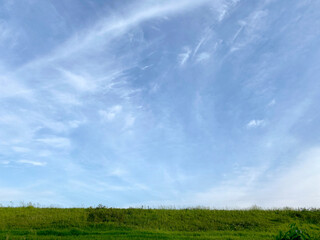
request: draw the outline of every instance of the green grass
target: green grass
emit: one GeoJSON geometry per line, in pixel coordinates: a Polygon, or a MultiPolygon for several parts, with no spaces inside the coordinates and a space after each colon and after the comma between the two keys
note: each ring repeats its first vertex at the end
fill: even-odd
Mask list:
{"type": "Polygon", "coordinates": [[[175,210],[171,209],[143,209],[131,208],[127,209],[105,208],[71,208],[67,209],[51,208],[19,207],[1,207],[0,212],[0,239],[89,239],[196,239],[200,240],[227,239],[231,240],[242,239],[253,240],[274,239],[280,230],[286,232],[290,223],[295,223],[309,233],[315,239],[320,239],[320,210],[292,210],[288,209],[278,210],[224,210],[190,209],[175,210]]]}

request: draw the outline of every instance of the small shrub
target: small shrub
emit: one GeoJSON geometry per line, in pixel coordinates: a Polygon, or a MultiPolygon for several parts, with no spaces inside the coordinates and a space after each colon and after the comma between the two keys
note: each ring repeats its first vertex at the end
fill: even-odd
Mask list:
{"type": "Polygon", "coordinates": [[[276,237],[276,240],[311,240],[311,238],[308,233],[305,232],[301,230],[297,227],[295,223],[289,225],[290,229],[285,233],[284,234],[281,230],[279,233],[276,237]]]}
{"type": "Polygon", "coordinates": [[[106,209],[107,207],[101,204],[100,204],[95,208],[98,209],[106,209]]]}

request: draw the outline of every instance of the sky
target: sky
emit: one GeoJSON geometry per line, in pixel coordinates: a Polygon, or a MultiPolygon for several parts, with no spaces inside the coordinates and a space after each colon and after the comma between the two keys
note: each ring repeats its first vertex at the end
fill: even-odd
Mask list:
{"type": "Polygon", "coordinates": [[[72,207],[87,207],[101,204],[111,207],[175,207],[246,208],[256,205],[267,208],[295,207],[320,207],[320,0],[260,0],[133,0],[82,0],[57,1],[53,0],[0,0],[0,205],[15,205],[31,202],[45,206],[72,207]]]}

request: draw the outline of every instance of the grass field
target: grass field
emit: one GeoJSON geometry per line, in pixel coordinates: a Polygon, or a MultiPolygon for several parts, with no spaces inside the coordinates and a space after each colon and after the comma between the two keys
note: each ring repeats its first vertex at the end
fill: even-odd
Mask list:
{"type": "Polygon", "coordinates": [[[106,239],[196,239],[203,240],[224,239],[228,240],[245,239],[252,240],[275,239],[275,235],[281,230],[286,231],[290,223],[296,223],[316,239],[320,239],[320,209],[306,210],[307,209],[295,210],[286,209],[280,210],[261,210],[257,209],[247,210],[219,210],[197,209],[139,209],[135,208],[121,209],[100,207],[96,208],[70,208],[66,209],[56,208],[12,207],[1,207],[0,212],[0,239],[106,239]]]}

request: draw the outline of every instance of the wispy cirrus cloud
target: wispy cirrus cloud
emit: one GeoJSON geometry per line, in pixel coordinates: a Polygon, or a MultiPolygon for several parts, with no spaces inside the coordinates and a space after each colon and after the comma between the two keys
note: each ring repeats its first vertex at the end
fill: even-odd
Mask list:
{"type": "Polygon", "coordinates": [[[209,59],[210,58],[210,54],[207,52],[203,52],[198,55],[196,60],[197,62],[201,62],[209,59]]]}
{"type": "Polygon", "coordinates": [[[164,17],[168,15],[175,14],[196,8],[210,3],[212,8],[215,9],[225,8],[224,1],[222,0],[216,1],[213,5],[210,0],[190,1],[192,0],[183,0],[178,2],[154,3],[151,4],[146,2],[138,4],[134,3],[134,11],[129,11],[128,17],[124,18],[116,15],[109,18],[104,18],[97,22],[94,27],[92,27],[68,39],[65,43],[58,47],[50,54],[43,58],[37,59],[23,66],[23,68],[37,67],[43,64],[61,59],[67,58],[77,53],[87,50],[94,51],[102,44],[104,45],[116,37],[123,34],[131,28],[147,20],[164,17]],[[103,41],[100,40],[102,37],[103,41]]]}
{"type": "Polygon", "coordinates": [[[223,208],[229,207],[236,208],[247,208],[256,204],[261,207],[270,208],[277,207],[279,208],[288,206],[297,208],[302,207],[319,207],[319,186],[316,184],[319,180],[319,174],[317,174],[319,170],[319,148],[315,147],[304,151],[293,162],[290,166],[281,167],[267,179],[265,179],[268,168],[263,167],[255,169],[247,174],[240,174],[244,177],[241,181],[236,181],[225,184],[225,186],[212,189],[200,194],[196,196],[194,202],[202,202],[202,205],[223,208]],[[253,181],[248,185],[248,178],[254,177],[253,181]],[[226,199],[229,202],[228,207],[225,203],[226,199]],[[215,205],[209,203],[214,201],[215,205]],[[282,168],[286,169],[284,172],[282,168]],[[262,185],[264,187],[258,187],[262,185]]]}
{"type": "Polygon", "coordinates": [[[269,24],[267,20],[268,12],[267,10],[264,10],[260,9],[262,10],[257,10],[253,12],[248,16],[244,19],[243,19],[238,22],[239,27],[232,38],[231,43],[231,52],[237,51],[246,46],[246,45],[258,40],[260,38],[264,28],[266,28],[267,24],[269,24]]]}
{"type": "Polygon", "coordinates": [[[34,166],[44,166],[48,163],[44,162],[36,161],[21,159],[23,160],[19,160],[16,162],[23,164],[28,164],[34,166]]]}
{"type": "Polygon", "coordinates": [[[13,146],[12,148],[15,152],[24,153],[30,152],[30,149],[25,147],[13,146]]]}
{"type": "Polygon", "coordinates": [[[255,128],[262,127],[266,125],[266,121],[262,119],[258,120],[260,119],[252,119],[254,120],[250,120],[247,124],[247,126],[246,124],[247,128],[255,128]]]}
{"type": "Polygon", "coordinates": [[[47,146],[47,147],[54,148],[60,148],[64,149],[65,148],[67,149],[71,147],[71,143],[69,138],[62,137],[50,136],[51,137],[40,138],[36,139],[36,141],[47,146]]]}
{"type": "Polygon", "coordinates": [[[15,79],[4,76],[0,76],[0,83],[2,87],[0,89],[0,99],[11,98],[23,98],[28,100],[29,99],[33,96],[33,90],[27,87],[15,80],[15,79]]]}
{"type": "MultiPolygon", "coordinates": [[[[186,193],[183,201],[179,200],[172,200],[167,202],[168,205],[173,205],[181,207],[185,207],[198,205],[221,209],[245,209],[257,205],[264,208],[279,208],[291,206],[295,208],[308,207],[319,207],[320,191],[318,184],[314,184],[319,182],[319,156],[320,151],[318,146],[304,151],[294,160],[290,166],[282,166],[270,175],[270,171],[267,165],[258,167],[241,168],[239,172],[233,172],[235,178],[223,181],[217,186],[189,196],[186,193]]],[[[156,207],[161,202],[152,202],[156,207]]]]}
{"type": "Polygon", "coordinates": [[[60,69],[60,71],[63,75],[68,84],[72,87],[79,91],[84,92],[90,92],[95,91],[96,87],[96,85],[95,81],[88,76],[86,77],[79,74],[76,74],[70,71],[64,70],[65,69],[60,69]]]}
{"type": "Polygon", "coordinates": [[[278,172],[274,174],[268,185],[263,191],[263,196],[259,198],[259,200],[263,206],[269,205],[270,206],[279,206],[283,207],[288,206],[300,207],[304,206],[309,207],[319,207],[320,193],[320,187],[317,183],[320,181],[320,177],[318,173],[320,170],[320,148],[317,146],[305,150],[301,153],[298,156],[290,165],[281,167],[278,172]],[[282,171],[284,167],[286,171],[282,171]]]}
{"type": "Polygon", "coordinates": [[[107,110],[99,110],[99,112],[100,116],[104,119],[102,120],[112,121],[117,115],[121,113],[122,109],[122,106],[120,105],[116,105],[111,107],[107,110]]]}
{"type": "Polygon", "coordinates": [[[182,53],[178,55],[178,61],[180,65],[181,66],[182,66],[186,63],[189,58],[191,53],[191,49],[189,47],[185,47],[183,52],[182,53]]]}

